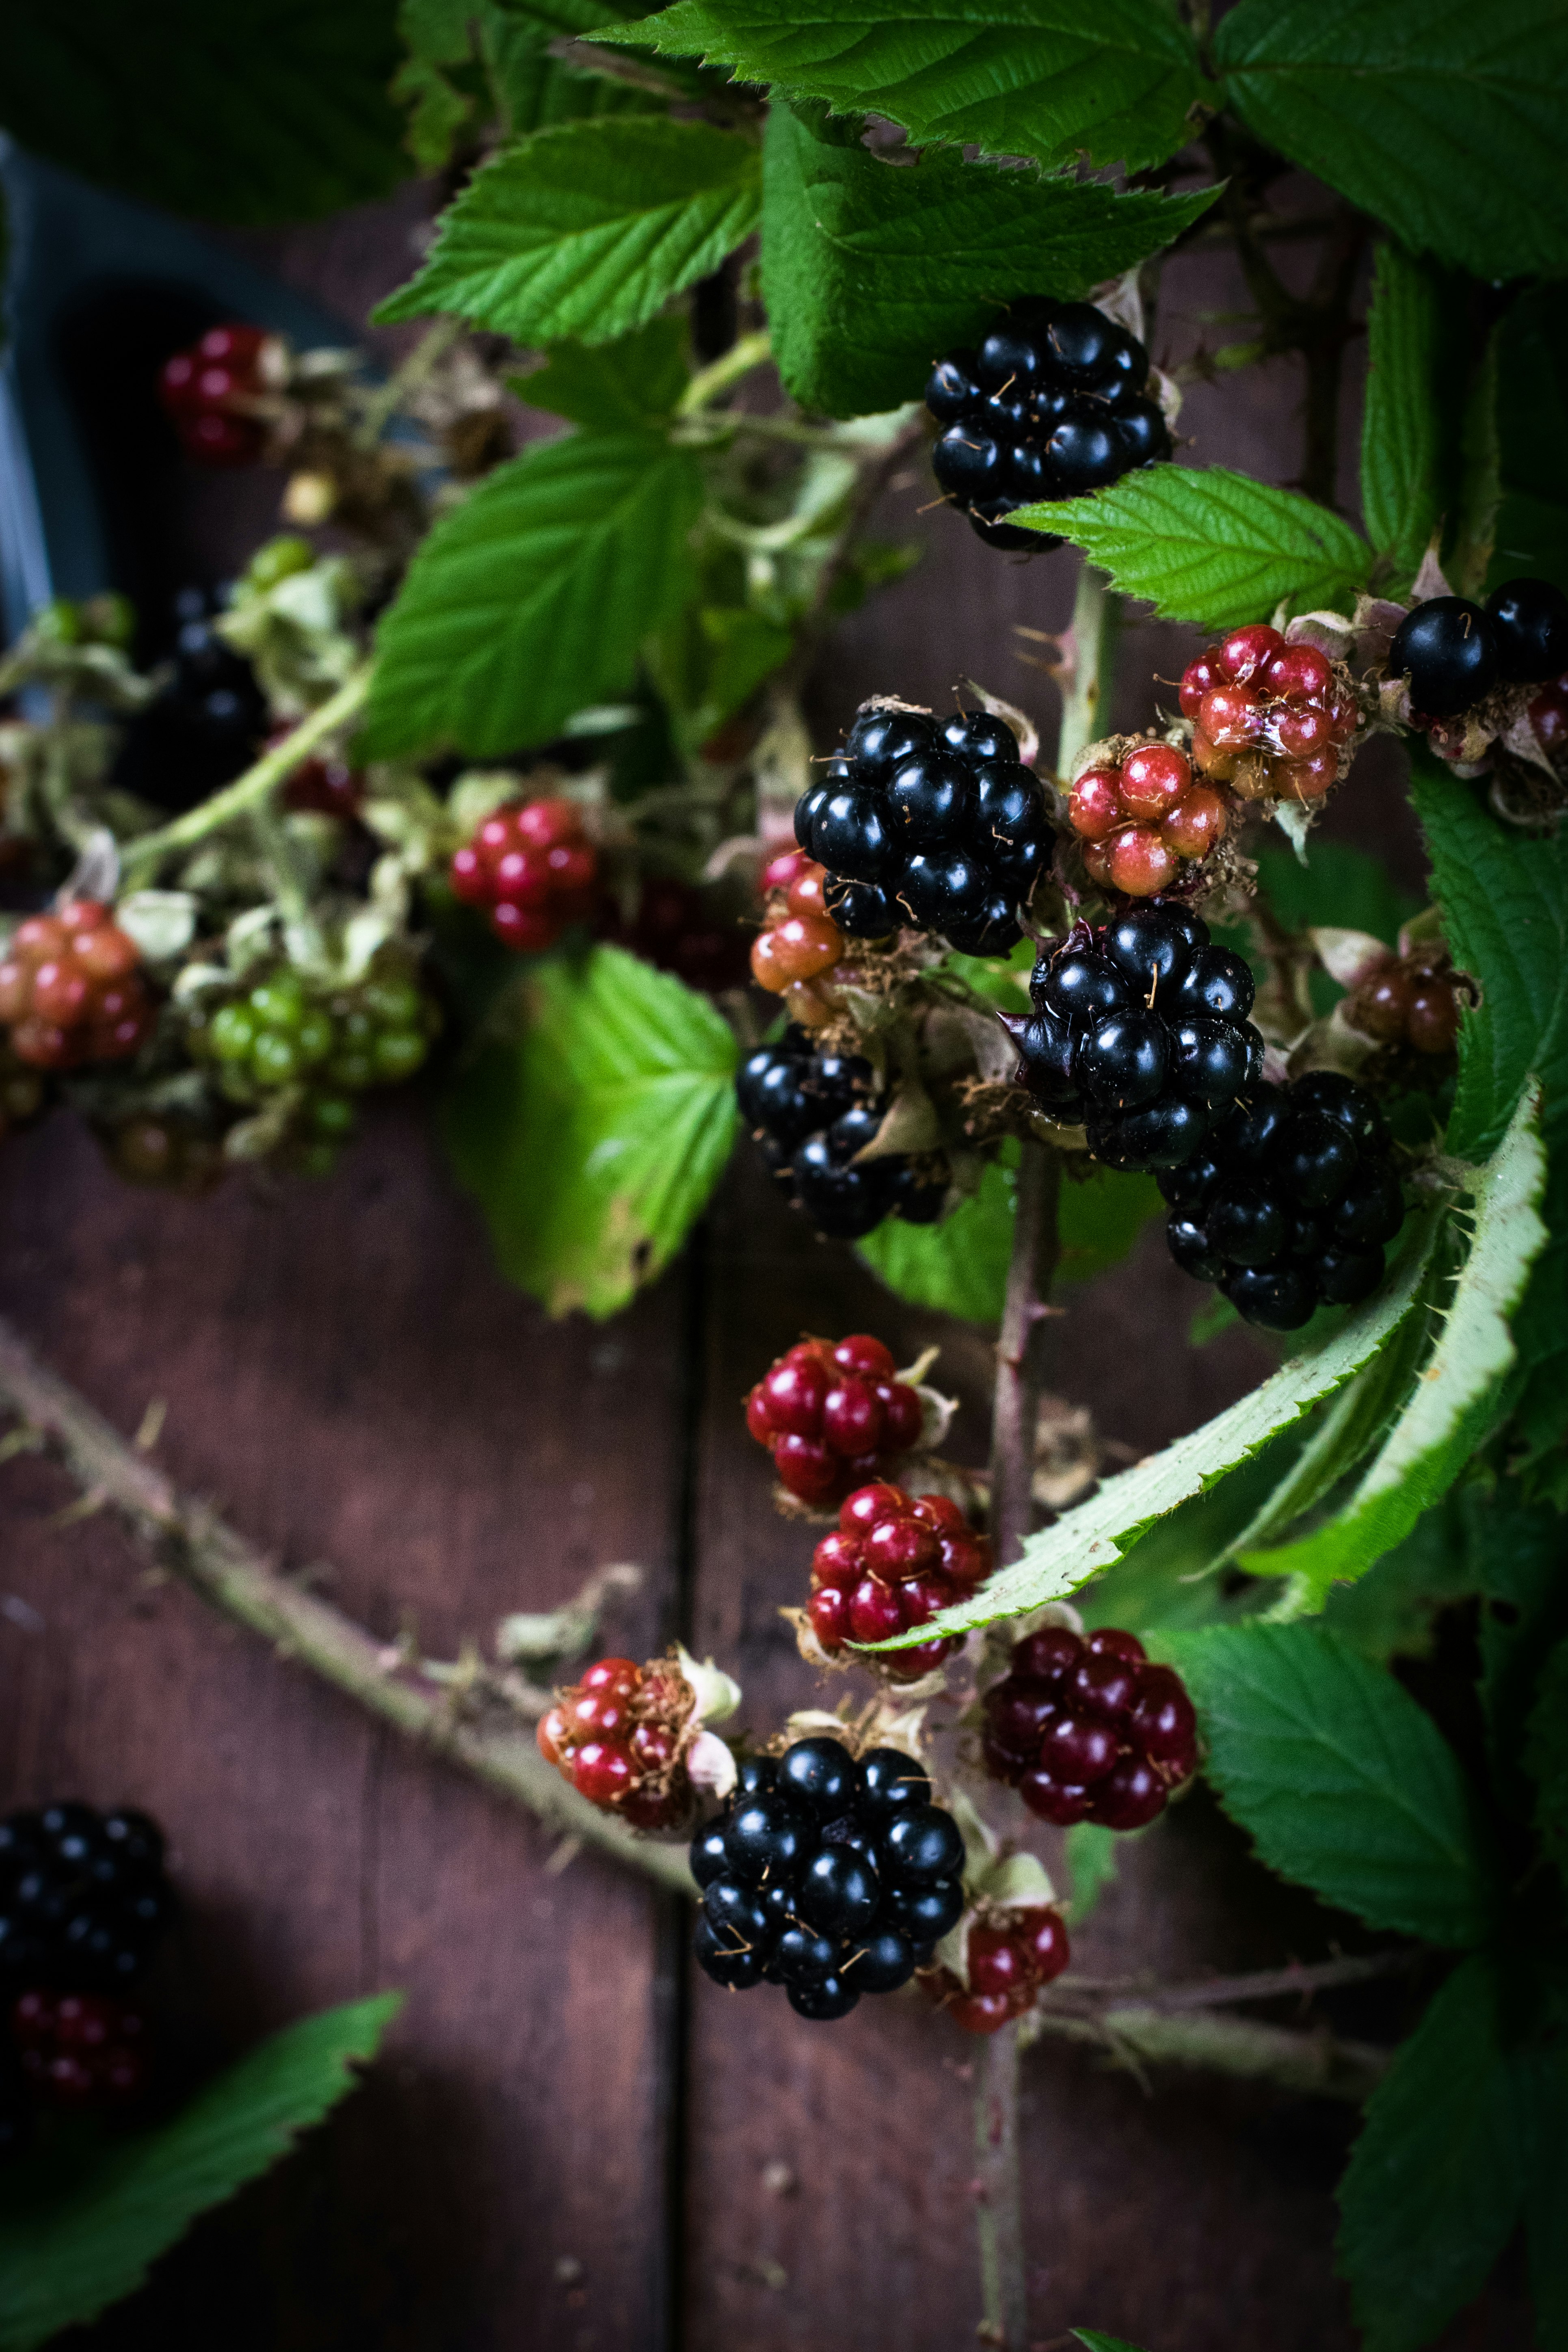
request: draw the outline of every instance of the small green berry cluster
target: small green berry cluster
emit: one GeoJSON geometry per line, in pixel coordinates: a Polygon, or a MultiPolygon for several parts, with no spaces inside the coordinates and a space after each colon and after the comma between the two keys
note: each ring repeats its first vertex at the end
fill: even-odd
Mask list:
{"type": "Polygon", "coordinates": [[[277,969],[201,1020],[191,1034],[193,1050],[216,1063],[220,1089],[235,1104],[260,1106],[291,1096],[290,1154],[307,1173],[324,1172],[357,1123],[356,1095],[405,1082],[421,1066],[438,1023],[435,1008],[407,965],[385,961],[355,986],[326,991],[288,967],[277,969]]]}

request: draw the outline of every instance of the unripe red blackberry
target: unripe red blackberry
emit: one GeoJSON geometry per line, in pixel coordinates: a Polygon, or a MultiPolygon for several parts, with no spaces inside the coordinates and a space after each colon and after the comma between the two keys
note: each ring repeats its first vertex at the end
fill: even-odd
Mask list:
{"type": "Polygon", "coordinates": [[[955,1973],[944,1968],[932,1971],[924,1981],[928,1994],[964,2032],[990,2035],[1033,2007],[1039,1990],[1067,1968],[1070,1956],[1067,1928],[1054,1906],[984,1906],[965,1936],[966,1987],[955,1973]]]}
{"type": "Polygon", "coordinates": [[[569,800],[555,798],[510,803],[496,810],[452,858],[448,876],[456,897],[488,912],[494,934],[517,953],[536,953],[552,947],[570,924],[587,919],[593,911],[598,886],[598,856],[585,831],[580,808],[569,800]]]}
{"type": "Polygon", "coordinates": [[[917,1390],[898,1380],[891,1352],[871,1335],[852,1335],[838,1343],[805,1340],[778,1359],[747,1397],[746,1420],[751,1434],[769,1448],[780,1483],[801,1501],[824,1506],[839,1504],[850,1491],[885,1475],[895,1462],[918,1444],[922,1425],[922,1406],[917,1390]]]}
{"type": "Polygon", "coordinates": [[[276,389],[286,371],[286,348],[280,339],[247,323],[231,323],[210,330],[193,345],[173,356],[160,371],[158,396],[187,454],[202,465],[228,467],[253,464],[263,455],[268,426],[258,406],[268,389],[276,389]]]}
{"type": "Polygon", "coordinates": [[[692,1687],[672,1659],[654,1660],[644,1666],[630,1659],[610,1656],[595,1662],[574,1685],[556,1693],[556,1703],[540,1721],[535,1737],[542,1754],[584,1797],[603,1810],[617,1811],[635,1827],[647,1831],[667,1830],[689,1815],[694,1791],[686,1763],[697,1698],[692,1687]]]}
{"type": "Polygon", "coordinates": [[[1459,1028],[1460,1003],[1447,950],[1439,946],[1416,950],[1403,958],[1394,954],[1363,976],[1346,999],[1343,1016],[1351,1027],[1384,1045],[1407,1046],[1417,1053],[1436,1056],[1452,1052],[1459,1028]]]}
{"type": "Polygon", "coordinates": [[[95,900],[78,899],[55,913],[29,918],[17,927],[0,963],[0,1020],[10,1027],[12,1050],[20,1061],[37,1069],[64,1069],[132,1057],[153,1032],[156,1012],[141,973],[141,950],[114,922],[110,908],[95,900]]]}
{"type": "Polygon", "coordinates": [[[1066,1626],[1051,1625],[1022,1639],[1013,1648],[1008,1674],[984,1694],[982,1750],[989,1772],[1017,1788],[1030,1811],[1061,1827],[1086,1820],[1120,1831],[1141,1826],[1163,1811],[1170,1790],[1191,1777],[1197,1760],[1195,1717],[1180,1679],[1172,1669],[1149,1664],[1138,1638],[1122,1629],[1102,1629],[1083,1638],[1066,1626]]]}
{"type": "Polygon", "coordinates": [[[145,2018],[139,2009],[106,1994],[24,1990],[11,2008],[11,2029],[18,2049],[23,2076],[37,2095],[59,2106],[122,2105],[136,2098],[146,2086],[151,2070],[145,2018]]]}
{"type": "Polygon", "coordinates": [[[1134,746],[1119,762],[1097,761],[1083,770],[1074,781],[1068,809],[1069,823],[1083,842],[1086,869],[1100,885],[1134,898],[1156,895],[1176,880],[1184,862],[1202,860],[1224,838],[1229,822],[1226,801],[1214,788],[1195,782],[1188,757],[1174,746],[1156,742],[1134,746]]]}
{"type": "MultiPolygon", "coordinates": [[[[939,1494],[912,1496],[895,1485],[882,1481],[858,1487],[841,1506],[838,1528],[816,1546],[806,1621],[825,1653],[836,1656],[848,1645],[878,1643],[928,1622],[940,1611],[971,1595],[990,1573],[993,1557],[989,1538],[971,1529],[958,1506],[939,1494]]],[[[946,1636],[862,1662],[897,1682],[918,1680],[963,1646],[963,1636],[946,1636]]]]}
{"type": "Polygon", "coordinates": [[[753,980],[770,993],[784,995],[830,973],[843,957],[845,936],[825,910],[826,869],[798,851],[774,860],[768,873],[774,877],[767,896],[764,923],[751,949],[750,968],[753,980]]]}
{"type": "Polygon", "coordinates": [[[1192,763],[1211,783],[1223,784],[1244,799],[1282,798],[1309,803],[1323,797],[1348,767],[1348,747],[1361,724],[1360,709],[1347,672],[1309,642],[1292,643],[1265,624],[1236,629],[1188,665],[1180,687],[1180,709],[1194,723],[1192,763]]]}

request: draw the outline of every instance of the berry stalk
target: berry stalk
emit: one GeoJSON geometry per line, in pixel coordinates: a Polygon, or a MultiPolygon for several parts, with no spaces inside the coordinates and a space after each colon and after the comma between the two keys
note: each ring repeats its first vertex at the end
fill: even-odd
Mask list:
{"type": "Polygon", "coordinates": [[[359,712],[368,696],[374,666],[366,662],[326,701],[265,751],[259,759],[235,781],[167,824],[126,845],[121,856],[127,887],[144,881],[166,855],[201,840],[235,818],[259,807],[316,747],[359,712]]]}

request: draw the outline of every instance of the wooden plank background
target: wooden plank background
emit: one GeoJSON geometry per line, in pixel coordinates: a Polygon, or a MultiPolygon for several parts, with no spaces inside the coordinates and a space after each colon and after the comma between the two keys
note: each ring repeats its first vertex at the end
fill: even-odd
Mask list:
{"type": "MultiPolygon", "coordinates": [[[[773,1994],[731,2000],[688,1969],[678,1908],[591,1857],[557,1871],[542,1832],[142,1571],[107,1520],[61,1524],[62,1476],[26,1459],[0,1474],[0,1805],[68,1792],[145,1805],[168,1825],[185,1908],[154,1992],[172,2070],[194,2074],[303,2010],[394,1985],[408,2004],[371,2080],[286,2167],[199,2226],[142,2293],[79,2340],[96,2347],[374,2352],[953,2352],[975,2340],[967,2041],[910,1999],[870,2003],[832,2030],[806,2027],[773,1994]]],[[[681,1263],[617,1322],[553,1324],[495,1277],[478,1218],[451,1185],[413,1108],[386,1111],[324,1184],[236,1181],[202,1203],[127,1191],[79,1128],[59,1119],[0,1152],[0,1310],[126,1432],[166,1403],[159,1460],[292,1570],[324,1564],[334,1598],[387,1637],[411,1614],[428,1650],[449,1654],[511,1608],[549,1608],[606,1559],[639,1561],[646,1581],[608,1625],[606,1645],[644,1654],[679,1629],[740,1675],[751,1719],[764,1726],[816,1695],[775,1610],[804,1589],[807,1542],[770,1512],[763,1461],[740,1423],[742,1391],[799,1329],[879,1328],[901,1351],[937,1339],[965,1407],[955,1449],[981,1457],[988,1363],[984,1338],[891,1302],[846,1250],[816,1243],[741,1156],[681,1263]]],[[[1331,2266],[1332,2186],[1354,2123],[1339,2108],[1167,2076],[1152,2091],[1048,2045],[1026,2061],[1026,2202],[1039,2345],[1091,2324],[1159,2352],[1340,2352],[1354,2341],[1331,2266]]],[[[1016,662],[1013,624],[1060,626],[1071,606],[1072,556],[1000,563],[918,490],[900,494],[887,522],[929,541],[928,564],[840,629],[813,687],[825,741],[868,690],[940,701],[967,674],[1050,711],[1049,689],[1016,662]]],[[[1135,1847],[1075,1949],[1084,1969],[1224,1970],[1323,1953],[1339,1924],[1267,1879],[1201,1794],[1135,1847]]],[[[1184,1335],[1197,1297],[1153,1234],[1114,1276],[1067,1297],[1054,1376],[1113,1438],[1147,1451],[1205,1419],[1258,1377],[1266,1360],[1238,1333],[1194,1353],[1184,1335]]],[[[249,247],[352,319],[405,272],[414,198],[249,247]]],[[[1193,397],[1196,455],[1283,478],[1293,462],[1295,375],[1285,364],[1193,397]]],[[[1330,824],[1420,869],[1392,769],[1368,759],[1330,824]]],[[[1196,257],[1170,271],[1162,352],[1191,347],[1197,311],[1238,306],[1225,266],[1196,257]]],[[[1446,2352],[1524,2352],[1530,2330],[1512,2271],[1444,2339],[1446,2352]]],[[[1186,639],[1146,628],[1126,653],[1121,717],[1148,719],[1150,672],[1176,677],[1186,639]]],[[[247,481],[189,520],[217,546],[275,486],[247,481]]]]}

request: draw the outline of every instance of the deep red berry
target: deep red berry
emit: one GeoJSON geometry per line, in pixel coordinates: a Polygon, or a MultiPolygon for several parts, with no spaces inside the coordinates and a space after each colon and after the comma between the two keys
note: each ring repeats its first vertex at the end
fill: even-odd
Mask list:
{"type": "Polygon", "coordinates": [[[41,1068],[71,1068],[93,1062],[123,1059],[136,1053],[152,1034],[156,1016],[140,972],[141,954],[133,940],[113,922],[109,908],[96,901],[74,900],[55,914],[30,918],[18,925],[0,962],[0,1022],[11,1025],[11,1048],[21,1062],[41,1068]]]}
{"type": "Polygon", "coordinates": [[[831,1386],[827,1370],[814,1354],[795,1349],[770,1370],[760,1385],[767,1423],[774,1433],[819,1437],[824,1405],[831,1386]]]}
{"type": "Polygon", "coordinates": [[[962,1993],[947,2004],[947,2014],[963,2032],[985,2036],[998,2031],[1016,2014],[1008,1995],[1002,1993],[962,1993]]]}
{"type": "Polygon", "coordinates": [[[888,1379],[876,1381],[873,1391],[882,1409],[882,1430],[879,1450],[896,1454],[910,1450],[919,1443],[924,1423],[919,1392],[904,1382],[888,1379]]]}
{"type": "Polygon", "coordinates": [[[1058,1713],[1045,1727],[1038,1753],[1038,1762],[1064,1784],[1078,1786],[1089,1785],[1105,1777],[1118,1759],[1119,1743],[1111,1725],[1085,1715],[1058,1713]]]}
{"type": "Polygon", "coordinates": [[[1146,1659],[1146,1652],[1142,1643],[1135,1634],[1124,1629],[1100,1628],[1088,1633],[1085,1645],[1091,1655],[1111,1655],[1131,1664],[1141,1664],[1146,1659]]]}
{"type": "Polygon", "coordinates": [[[482,824],[472,840],[454,853],[448,873],[454,893],[467,903],[488,908],[494,933],[517,952],[538,952],[552,945],[568,924],[586,919],[592,909],[597,881],[597,857],[576,804],[560,798],[507,804],[482,824]]]}
{"type": "Polygon", "coordinates": [[[967,1968],[971,1994],[1008,1996],[1026,1986],[1031,1971],[1009,1928],[976,1926],[969,1932],[966,1954],[967,1968]]]}
{"type": "Polygon", "coordinates": [[[1080,1662],[1065,1685],[1067,1701],[1094,1717],[1117,1723],[1129,1713],[1136,1694],[1136,1671],[1131,1664],[1110,1653],[1090,1654],[1080,1662]]]}
{"type": "Polygon", "coordinates": [[[824,1341],[803,1341],[777,1360],[747,1399],[747,1426],[752,1436],[770,1447],[781,1483],[800,1498],[813,1504],[841,1499],[856,1488],[874,1483],[881,1464],[918,1444],[923,1419],[921,1399],[913,1389],[891,1377],[892,1354],[870,1335],[853,1335],[835,1346],[824,1341]]]}
{"type": "Polygon", "coordinates": [[[845,1532],[864,1535],[886,1517],[902,1517],[908,1499],[900,1488],[885,1482],[878,1482],[857,1489],[842,1504],[839,1513],[839,1527],[845,1532]]]}
{"type": "Polygon", "coordinates": [[[1090,1790],[1092,1817],[1103,1826],[1123,1832],[1147,1824],[1164,1808],[1167,1795],[1166,1784],[1152,1765],[1135,1753],[1123,1756],[1105,1780],[1090,1790]]]}
{"type": "Polygon", "coordinates": [[[870,1381],[892,1381],[896,1375],[896,1364],[890,1350],[879,1339],[868,1334],[852,1334],[833,1346],[832,1361],[839,1370],[855,1373],[870,1381]]]}
{"type": "Polygon", "coordinates": [[[984,1703],[988,1737],[1005,1752],[1028,1764],[1037,1760],[1045,1733],[1057,1711],[1057,1696],[1049,1685],[1010,1675],[986,1693],[984,1703]]]}
{"type": "Polygon", "coordinates": [[[893,1581],[929,1571],[940,1566],[941,1544],[934,1531],[911,1517],[882,1518],[867,1533],[863,1550],[868,1567],[893,1581]]]}
{"type": "Polygon", "coordinates": [[[817,1544],[813,1554],[812,1576],[815,1583],[850,1589],[864,1571],[864,1551],[860,1538],[835,1529],[817,1544]]]}
{"type": "Polygon", "coordinates": [[[597,1661],[585,1671],[580,1680],[579,1687],[585,1691],[613,1691],[622,1696],[628,1696],[639,1689],[643,1677],[642,1669],[633,1660],[613,1655],[597,1661]]]}
{"type": "Polygon", "coordinates": [[[823,1649],[830,1654],[836,1652],[852,1638],[849,1615],[850,1590],[833,1585],[822,1585],[813,1592],[806,1605],[805,1614],[813,1631],[823,1649]]]}
{"type": "MultiPolygon", "coordinates": [[[[1212,785],[1226,785],[1241,799],[1286,798],[1306,803],[1321,797],[1338,780],[1342,751],[1361,727],[1360,709],[1347,676],[1310,644],[1289,644],[1265,625],[1238,630],[1188,666],[1181,685],[1181,709],[1194,722],[1192,762],[1212,785]]],[[[1201,836],[1205,813],[1184,804],[1182,814],[1201,836]]],[[[1173,823],[1163,827],[1178,848],[1173,823]]]]}
{"type": "Polygon", "coordinates": [[[896,1587],[873,1575],[864,1575],[850,1593],[848,1608],[849,1637],[857,1643],[867,1645],[888,1640],[906,1629],[896,1587]]]}
{"type": "Polygon", "coordinates": [[[882,1409],[871,1386],[854,1377],[841,1377],[826,1393],[821,1409],[821,1432],[823,1439],[832,1452],[851,1458],[879,1452],[885,1428],[882,1409]]]}
{"type": "MultiPolygon", "coordinates": [[[[857,1489],[840,1507],[840,1527],[817,1545],[812,1559],[813,1597],[806,1612],[822,1645],[832,1652],[846,1639],[868,1646],[927,1624],[973,1586],[968,1572],[989,1573],[991,1550],[984,1539],[966,1529],[954,1504],[941,1496],[912,1497],[885,1481],[857,1489]],[[942,1569],[943,1554],[951,1551],[965,1571],[964,1581],[954,1580],[942,1569]]],[[[879,1670],[899,1682],[917,1679],[961,1646],[957,1637],[934,1636],[932,1640],[875,1661],[879,1670]]]]}
{"type": "Polygon", "coordinates": [[[1257,677],[1268,663],[1285,649],[1285,641],[1279,633],[1268,625],[1256,624],[1237,628],[1225,637],[1217,650],[1217,666],[1226,679],[1242,685],[1257,677]]]}
{"type": "Polygon", "coordinates": [[[1060,1783],[1053,1774],[1037,1766],[1021,1775],[1017,1785],[1025,1804],[1040,1817],[1058,1826],[1069,1826],[1088,1817],[1093,1792],[1084,1786],[1060,1783]]]}
{"type": "Polygon", "coordinates": [[[1043,1906],[1020,1910],[1014,1916],[1013,1933],[1015,1948],[1021,1950],[1037,1983],[1049,1983],[1067,1968],[1070,1956],[1068,1931],[1058,1911],[1043,1906]]]}
{"type": "Polygon", "coordinates": [[[571,1758],[571,1778],[580,1793],[601,1807],[629,1792],[636,1777],[629,1751],[616,1741],[592,1739],[575,1748],[571,1758]]]}
{"type": "Polygon", "coordinates": [[[1042,1627],[1014,1644],[1011,1661],[1013,1674],[1054,1684],[1076,1666],[1084,1654],[1084,1643],[1069,1627],[1053,1624],[1042,1627]]]}
{"type": "Polygon", "coordinates": [[[1137,1698],[1128,1722],[1129,1738],[1152,1762],[1172,1766],[1184,1778],[1193,1769],[1196,1753],[1195,1714],[1178,1675],[1169,1668],[1147,1664],[1139,1675],[1137,1698]]]}
{"type": "Polygon", "coordinates": [[[793,1435],[780,1437],[773,1446],[773,1464],[780,1480],[786,1489],[805,1502],[825,1504],[831,1501],[842,1483],[843,1465],[819,1441],[793,1435]]]}

